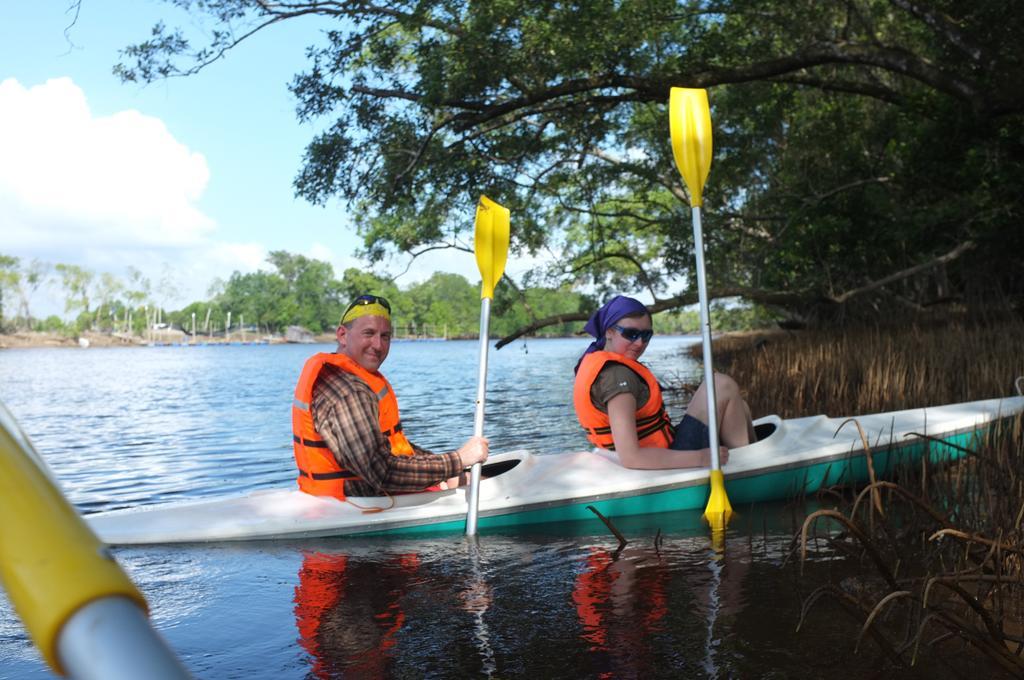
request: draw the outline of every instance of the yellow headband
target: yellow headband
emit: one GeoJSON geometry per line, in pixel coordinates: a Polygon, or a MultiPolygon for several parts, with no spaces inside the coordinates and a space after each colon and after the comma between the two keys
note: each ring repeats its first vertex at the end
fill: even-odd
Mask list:
{"type": "Polygon", "coordinates": [[[369,315],[382,316],[390,321],[390,313],[384,306],[376,302],[368,304],[361,304],[353,306],[343,317],[341,321],[342,326],[360,317],[369,315]]]}

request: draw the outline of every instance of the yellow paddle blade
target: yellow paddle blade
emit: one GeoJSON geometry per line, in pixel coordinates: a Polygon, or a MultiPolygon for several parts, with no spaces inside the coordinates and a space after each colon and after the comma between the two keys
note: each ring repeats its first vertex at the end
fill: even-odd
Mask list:
{"type": "Polygon", "coordinates": [[[681,88],[673,87],[670,91],[669,110],[671,139],[674,159],[688,189],[693,207],[702,207],[702,193],[705,181],[709,172],[712,158],[712,128],[707,93],[704,89],[681,88]]]}
{"type": "Polygon", "coordinates": [[[704,515],[705,520],[709,523],[713,531],[723,531],[733,512],[724,485],[724,477],[721,470],[710,470],[710,494],[704,515]]]}
{"type": "Polygon", "coordinates": [[[474,244],[475,255],[482,280],[481,299],[488,298],[493,299],[495,287],[501,278],[506,264],[510,240],[510,211],[487,197],[482,195],[476,209],[474,244]]]}

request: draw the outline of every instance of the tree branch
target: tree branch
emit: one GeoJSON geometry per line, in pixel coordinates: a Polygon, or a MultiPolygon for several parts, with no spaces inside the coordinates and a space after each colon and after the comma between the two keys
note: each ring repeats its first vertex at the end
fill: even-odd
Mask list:
{"type": "Polygon", "coordinates": [[[905,98],[899,95],[896,91],[880,85],[846,80],[831,80],[806,73],[791,73],[767,79],[775,82],[786,83],[810,87],[824,91],[845,93],[869,97],[895,105],[901,105],[905,103],[905,98]]]}
{"type": "Polygon", "coordinates": [[[650,294],[655,298],[654,281],[643,265],[634,255],[624,252],[603,252],[592,256],[587,263],[574,265],[570,271],[575,274],[582,270],[589,268],[601,260],[614,259],[623,259],[629,262],[635,266],[639,272],[645,286],[650,294]]]}
{"type": "Polygon", "coordinates": [[[964,253],[974,248],[976,244],[972,241],[966,241],[947,253],[926,262],[893,274],[859,288],[848,291],[836,297],[828,298],[832,303],[843,304],[851,298],[882,287],[891,283],[908,278],[920,272],[957,259],[964,253]]]}
{"type": "Polygon", "coordinates": [[[420,256],[428,252],[438,250],[445,250],[452,249],[464,252],[473,253],[473,249],[468,247],[459,245],[454,243],[449,244],[442,244],[425,247],[417,251],[409,251],[411,257],[404,270],[398,274],[389,279],[394,282],[407,273],[416,259],[420,256]]]}
{"type": "MultiPolygon", "coordinates": [[[[840,305],[855,297],[900,280],[908,278],[923,271],[954,260],[976,246],[973,241],[966,241],[947,253],[926,262],[893,274],[859,288],[848,291],[838,296],[809,293],[773,291],[736,286],[725,286],[708,290],[709,301],[729,297],[739,297],[751,302],[771,305],[790,306],[815,302],[840,305]]],[[[523,336],[551,325],[587,320],[591,314],[586,312],[575,312],[550,316],[530,324],[499,340],[494,346],[497,350],[523,336]]],[[[647,307],[652,314],[693,304],[699,301],[697,292],[691,291],[657,301],[647,307]]]]}
{"type": "MultiPolygon", "coordinates": [[[[765,304],[790,305],[797,303],[805,303],[813,300],[817,297],[803,294],[764,290],[745,287],[722,287],[708,290],[710,300],[732,297],[741,297],[748,300],[765,304]]],[[[494,345],[498,350],[521,337],[547,326],[578,321],[586,321],[590,316],[590,312],[574,312],[550,316],[528,325],[501,339],[494,345]]],[[[657,301],[647,306],[652,314],[689,305],[698,302],[698,292],[692,291],[657,301]]]]}
{"type": "Polygon", "coordinates": [[[970,43],[958,29],[954,21],[948,17],[940,14],[912,0],[890,0],[891,4],[903,10],[922,21],[937,34],[975,62],[980,62],[984,51],[978,46],[970,43]]]}

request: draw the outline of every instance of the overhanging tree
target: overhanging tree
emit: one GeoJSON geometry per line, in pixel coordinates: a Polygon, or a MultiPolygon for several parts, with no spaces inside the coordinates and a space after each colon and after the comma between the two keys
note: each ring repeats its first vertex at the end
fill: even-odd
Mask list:
{"type": "Polygon", "coordinates": [[[295,184],[297,193],[318,204],[339,195],[352,205],[369,257],[381,258],[390,248],[414,254],[435,247],[467,248],[470,207],[482,191],[500,197],[515,215],[513,253],[552,251],[549,281],[593,283],[602,290],[649,291],[662,309],[688,302],[692,249],[684,195],[670,158],[665,103],[670,85],[711,88],[717,154],[705,196],[709,277],[713,295],[739,295],[805,314],[862,299],[915,308],[982,289],[1020,294],[1015,255],[1024,243],[1020,225],[1024,100],[1024,68],[1018,46],[1024,17],[993,0],[966,3],[944,0],[755,1],[585,0],[573,3],[496,0],[395,2],[269,2],[253,0],[173,0],[174,4],[207,14],[215,23],[208,42],[194,48],[191,36],[158,25],[149,40],[127,49],[117,72],[127,81],[193,74],[256,32],[310,13],[333,21],[321,44],[310,50],[310,69],[292,81],[300,118],[335,121],[310,144],[295,184]]]}

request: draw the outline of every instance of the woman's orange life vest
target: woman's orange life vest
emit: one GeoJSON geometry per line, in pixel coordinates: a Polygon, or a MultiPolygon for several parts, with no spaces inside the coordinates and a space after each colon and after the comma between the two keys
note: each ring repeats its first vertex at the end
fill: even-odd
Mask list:
{"type": "Polygon", "coordinates": [[[293,450],[299,473],[297,480],[300,490],[313,495],[332,496],[345,500],[344,481],[361,479],[354,473],[342,468],[315,428],[311,411],[313,387],[324,365],[330,364],[363,380],[378,397],[378,422],[380,430],[389,440],[392,455],[413,455],[414,450],[402,431],[397,400],[390,384],[380,373],[368,371],[346,355],[338,353],[318,353],[307,360],[297,383],[292,408],[293,450]]]}
{"type": "Polygon", "coordinates": [[[661,388],[656,378],[646,366],[621,354],[605,351],[596,351],[584,356],[575,379],[573,394],[574,406],[579,422],[587,433],[587,438],[598,448],[615,450],[608,414],[599,410],[592,402],[590,392],[591,388],[602,368],[609,362],[616,362],[625,365],[644,379],[650,392],[650,397],[644,405],[639,407],[635,415],[639,447],[668,448],[672,441],[674,429],[663,404],[661,388]]]}

